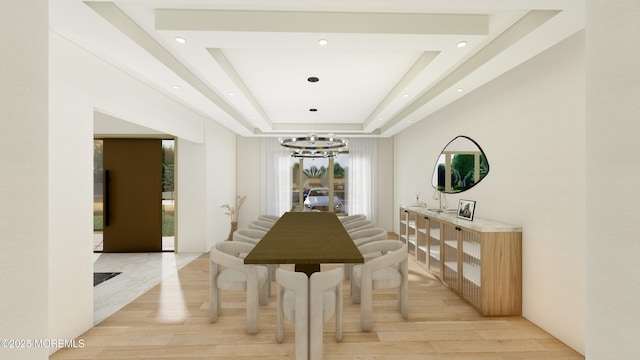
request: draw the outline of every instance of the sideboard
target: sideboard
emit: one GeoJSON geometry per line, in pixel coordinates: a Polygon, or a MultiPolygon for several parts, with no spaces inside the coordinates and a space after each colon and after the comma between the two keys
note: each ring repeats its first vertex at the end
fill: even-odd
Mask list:
{"type": "Polygon", "coordinates": [[[476,308],[484,316],[521,315],[522,307],[522,231],[521,227],[490,220],[476,218],[472,221],[458,218],[456,212],[439,212],[419,207],[402,206],[400,210],[400,229],[399,238],[406,243],[409,253],[416,261],[453,291],[476,308]]]}

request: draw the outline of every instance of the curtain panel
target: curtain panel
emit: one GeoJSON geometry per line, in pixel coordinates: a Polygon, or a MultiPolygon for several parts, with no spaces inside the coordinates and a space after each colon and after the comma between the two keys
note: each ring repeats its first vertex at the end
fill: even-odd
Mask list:
{"type": "Polygon", "coordinates": [[[372,221],[376,221],[376,167],[375,163],[377,158],[377,141],[373,138],[351,138],[349,141],[349,165],[347,177],[347,182],[346,195],[348,202],[348,210],[350,214],[363,214],[372,221]]]}
{"type": "Polygon", "coordinates": [[[281,146],[278,138],[263,138],[262,145],[264,182],[262,192],[262,205],[261,212],[264,214],[275,215],[279,216],[291,209],[291,204],[292,188],[291,183],[292,179],[291,168],[291,159],[290,152],[281,146]]]}

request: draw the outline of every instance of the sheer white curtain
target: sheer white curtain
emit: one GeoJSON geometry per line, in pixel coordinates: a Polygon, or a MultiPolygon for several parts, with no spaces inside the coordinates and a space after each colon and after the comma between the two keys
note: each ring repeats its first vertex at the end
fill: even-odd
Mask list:
{"type": "Polygon", "coordinates": [[[281,215],[291,209],[291,181],[292,177],[291,170],[291,161],[290,152],[281,146],[277,138],[263,138],[262,144],[263,152],[263,171],[262,208],[262,214],[281,215]]]}
{"type": "Polygon", "coordinates": [[[349,161],[347,185],[348,212],[351,214],[365,214],[369,220],[376,221],[376,167],[375,163],[377,158],[377,141],[373,138],[351,138],[349,141],[349,161]]]}

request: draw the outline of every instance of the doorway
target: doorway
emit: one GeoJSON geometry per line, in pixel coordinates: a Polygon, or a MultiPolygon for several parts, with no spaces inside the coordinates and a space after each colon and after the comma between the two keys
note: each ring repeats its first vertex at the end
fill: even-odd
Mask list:
{"type": "Polygon", "coordinates": [[[173,251],[175,247],[174,228],[174,140],[150,139],[122,139],[109,138],[94,140],[94,252],[148,252],[173,251]]]}

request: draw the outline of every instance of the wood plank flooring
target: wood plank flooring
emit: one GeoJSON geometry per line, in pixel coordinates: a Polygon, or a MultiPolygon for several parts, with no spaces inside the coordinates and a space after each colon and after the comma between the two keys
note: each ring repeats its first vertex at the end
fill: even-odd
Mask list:
{"type": "MultiPolygon", "coordinates": [[[[260,332],[255,335],[246,335],[245,324],[244,293],[223,292],[223,307],[217,323],[209,323],[209,266],[208,253],[203,255],[79,337],[86,344],[83,348],[59,350],[49,359],[180,359],[184,360],[255,359],[294,359],[294,336],[292,323],[285,322],[285,340],[281,345],[276,342],[275,282],[272,286],[272,297],[269,305],[260,307],[260,332]]],[[[409,291],[409,319],[403,320],[397,310],[396,291],[376,291],[374,297],[374,327],[372,332],[361,332],[359,326],[359,305],[351,303],[348,280],[344,281],[344,311],[343,324],[344,338],[341,343],[336,343],[333,320],[325,324],[324,343],[324,358],[330,360],[373,359],[377,360],[418,359],[455,359],[493,360],[498,359],[583,359],[585,358],[522,317],[482,317],[469,305],[410,260],[409,291]]],[[[332,265],[323,265],[323,270],[330,269],[332,265]]]]}

